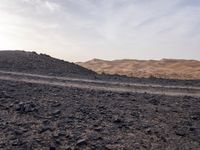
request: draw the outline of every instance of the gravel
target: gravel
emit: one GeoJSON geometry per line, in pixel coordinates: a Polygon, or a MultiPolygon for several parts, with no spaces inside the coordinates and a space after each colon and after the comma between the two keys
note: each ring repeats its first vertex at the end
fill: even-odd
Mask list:
{"type": "Polygon", "coordinates": [[[200,121],[199,117],[200,111],[200,98],[188,97],[145,94],[115,92],[103,91],[87,90],[75,88],[67,88],[18,82],[0,81],[0,92],[0,101],[0,149],[40,149],[44,150],[55,149],[81,150],[84,149],[88,150],[93,149],[108,149],[112,150],[119,149],[124,149],[128,150],[137,149],[157,149],[161,150],[170,149],[200,149],[200,121]]]}

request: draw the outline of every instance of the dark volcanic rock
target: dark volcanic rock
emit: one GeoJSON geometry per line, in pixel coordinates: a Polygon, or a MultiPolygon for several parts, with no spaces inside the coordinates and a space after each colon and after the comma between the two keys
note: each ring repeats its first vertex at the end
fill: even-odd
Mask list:
{"type": "Polygon", "coordinates": [[[81,139],[77,141],[77,144],[78,146],[87,144],[86,139],[81,139]]]}
{"type": "Polygon", "coordinates": [[[180,128],[179,128],[175,131],[176,135],[182,136],[186,136],[188,133],[188,128],[186,127],[182,127],[180,128]]]}
{"type": "Polygon", "coordinates": [[[56,110],[52,112],[52,116],[53,114],[55,116],[60,114],[62,112],[60,110],[56,110]]]}
{"type": "Polygon", "coordinates": [[[51,146],[49,149],[50,150],[56,150],[56,147],[51,146]]]}
{"type": "Polygon", "coordinates": [[[49,127],[43,127],[37,132],[42,133],[46,131],[49,130],[49,127]]]}
{"type": "Polygon", "coordinates": [[[33,102],[19,102],[21,103],[17,104],[15,110],[21,113],[26,113],[31,112],[39,110],[38,109],[35,103],[33,102]]]}
{"type": "Polygon", "coordinates": [[[152,98],[149,102],[154,105],[158,105],[159,104],[159,100],[153,99],[152,98]]]}
{"type": "Polygon", "coordinates": [[[1,91],[0,94],[0,98],[13,98],[5,91],[1,91]]]}
{"type": "Polygon", "coordinates": [[[70,63],[62,60],[56,59],[44,54],[38,54],[34,52],[16,51],[0,51],[0,70],[13,71],[29,73],[41,74],[48,75],[67,76],[93,76],[97,73],[94,73],[94,72],[79,66],[73,63],[70,63]]]}
{"type": "Polygon", "coordinates": [[[124,149],[128,150],[137,149],[157,149],[161,150],[170,149],[200,149],[200,121],[199,117],[200,103],[200,98],[175,96],[158,95],[133,93],[111,92],[72,88],[51,86],[36,84],[30,84],[22,82],[4,81],[0,80],[0,91],[5,91],[4,93],[8,94],[10,98],[0,98],[0,149],[16,150],[27,149],[37,149],[41,150],[56,149],[80,150],[84,149],[88,150],[92,149],[99,150],[103,149],[120,150],[124,149]]]}
{"type": "Polygon", "coordinates": [[[200,120],[200,112],[194,112],[191,116],[192,119],[195,120],[200,120]]]}

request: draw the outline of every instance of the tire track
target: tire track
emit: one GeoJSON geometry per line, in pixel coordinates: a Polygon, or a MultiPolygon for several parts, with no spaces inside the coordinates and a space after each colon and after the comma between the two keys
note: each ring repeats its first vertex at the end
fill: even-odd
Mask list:
{"type": "Polygon", "coordinates": [[[39,84],[43,84],[53,86],[72,87],[85,89],[102,90],[110,91],[115,92],[131,92],[144,93],[157,94],[161,94],[173,96],[189,96],[200,97],[200,87],[182,86],[168,86],[152,84],[125,83],[121,82],[110,82],[98,80],[81,79],[75,78],[58,77],[54,76],[48,76],[33,74],[14,72],[12,72],[0,71],[0,80],[4,80],[16,82],[21,82],[39,84]]]}

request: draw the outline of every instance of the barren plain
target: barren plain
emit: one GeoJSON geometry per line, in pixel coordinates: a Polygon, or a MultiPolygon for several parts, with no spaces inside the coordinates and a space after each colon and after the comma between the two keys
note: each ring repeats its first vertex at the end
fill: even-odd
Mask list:
{"type": "Polygon", "coordinates": [[[46,55],[20,51],[5,51],[0,53],[0,149],[13,150],[33,150],[37,149],[46,150],[111,150],[153,149],[163,150],[167,149],[171,150],[176,149],[190,149],[195,150],[200,149],[200,80],[174,80],[154,78],[131,78],[122,76],[99,75],[94,72],[71,63],[55,59],[46,55]]]}

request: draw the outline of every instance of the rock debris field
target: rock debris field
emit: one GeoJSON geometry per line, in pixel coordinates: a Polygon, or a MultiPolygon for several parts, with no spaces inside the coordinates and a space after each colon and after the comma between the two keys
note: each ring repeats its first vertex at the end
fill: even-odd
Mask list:
{"type": "MultiPolygon", "coordinates": [[[[181,150],[185,150],[189,149],[194,150],[200,149],[200,97],[188,96],[177,96],[179,95],[170,96],[162,94],[138,93],[133,92],[101,90],[95,89],[86,89],[74,87],[69,87],[32,83],[20,81],[12,81],[0,79],[0,149],[5,150],[131,150],[136,149],[181,150]]],[[[85,70],[85,74],[91,73],[91,77],[95,73],[85,70]]],[[[5,68],[2,70],[16,71],[20,70],[10,70],[5,68]]],[[[183,86],[185,81],[179,81],[183,86]]]]}

